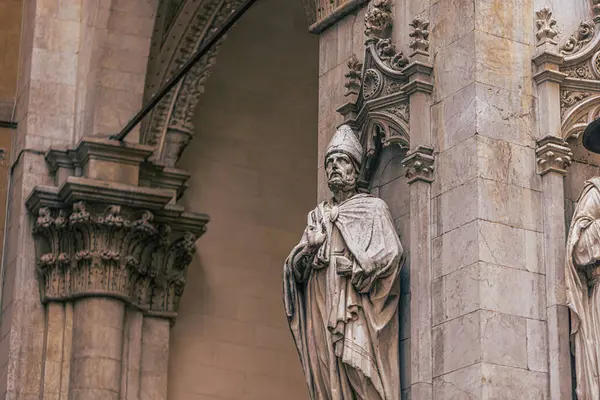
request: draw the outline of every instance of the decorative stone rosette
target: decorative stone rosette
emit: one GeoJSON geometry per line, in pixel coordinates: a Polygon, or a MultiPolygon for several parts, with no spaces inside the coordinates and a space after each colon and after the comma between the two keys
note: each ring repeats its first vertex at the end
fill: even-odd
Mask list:
{"type": "Polygon", "coordinates": [[[187,270],[195,250],[196,235],[190,232],[173,232],[168,224],[154,222],[154,214],[149,211],[140,211],[121,206],[87,205],[83,202],[76,202],[70,209],[43,207],[39,209],[33,232],[36,239],[37,272],[42,303],[73,300],[77,298],[103,296],[121,299],[131,305],[149,313],[169,317],[175,317],[186,281],[187,270]]]}

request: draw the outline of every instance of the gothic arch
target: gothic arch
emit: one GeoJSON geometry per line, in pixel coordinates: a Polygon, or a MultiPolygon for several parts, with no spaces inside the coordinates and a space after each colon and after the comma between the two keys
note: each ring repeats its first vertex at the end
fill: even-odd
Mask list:
{"type": "Polygon", "coordinates": [[[600,94],[596,94],[591,97],[586,98],[577,103],[564,114],[562,125],[562,135],[564,140],[575,139],[579,139],[581,134],[587,125],[600,116],[600,94]]]}

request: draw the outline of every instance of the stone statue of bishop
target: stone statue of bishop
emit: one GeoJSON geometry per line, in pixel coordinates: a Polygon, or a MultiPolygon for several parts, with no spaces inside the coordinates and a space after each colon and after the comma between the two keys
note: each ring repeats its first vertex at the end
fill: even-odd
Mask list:
{"type": "Polygon", "coordinates": [[[575,359],[576,383],[577,400],[595,400],[600,399],[599,367],[600,363],[600,177],[595,177],[586,182],[577,204],[572,220],[567,241],[566,277],[567,303],[571,311],[571,336],[575,359]]]}
{"type": "Polygon", "coordinates": [[[357,178],[364,151],[350,126],[344,125],[337,130],[326,151],[325,164],[328,185],[334,196],[330,200],[322,202],[308,214],[307,225],[299,244],[293,249],[284,264],[284,300],[287,315],[303,367],[311,399],[316,400],[400,400],[399,358],[398,349],[399,333],[398,304],[400,292],[399,275],[403,250],[388,207],[383,200],[357,191],[357,178]]]}

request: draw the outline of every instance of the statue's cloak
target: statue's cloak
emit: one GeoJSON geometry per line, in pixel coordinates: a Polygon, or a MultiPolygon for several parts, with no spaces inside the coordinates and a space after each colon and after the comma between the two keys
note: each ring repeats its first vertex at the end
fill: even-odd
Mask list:
{"type": "Polygon", "coordinates": [[[360,293],[352,283],[352,276],[333,275],[329,289],[334,294],[327,302],[327,328],[332,338],[335,357],[343,363],[356,369],[369,379],[384,400],[400,400],[400,388],[398,346],[398,305],[400,293],[399,275],[403,250],[388,208],[384,201],[366,194],[359,194],[337,205],[323,202],[313,211],[326,225],[327,239],[319,250],[312,267],[299,271],[293,265],[295,257],[307,244],[306,229],[299,244],[293,249],[284,266],[284,303],[289,322],[303,366],[312,399],[328,398],[315,392],[314,377],[309,364],[309,341],[315,340],[310,329],[307,330],[307,308],[312,306],[306,302],[317,301],[306,294],[313,270],[335,267],[335,257],[331,257],[332,236],[335,240],[337,229],[354,261],[353,269],[374,270],[360,293]]]}
{"type": "Polygon", "coordinates": [[[576,368],[577,396],[579,400],[595,400],[600,399],[600,393],[598,381],[600,346],[600,284],[596,282],[588,282],[586,275],[582,272],[581,268],[594,263],[600,259],[600,178],[593,178],[586,182],[580,196],[572,219],[566,246],[566,284],[567,304],[571,312],[571,340],[574,347],[576,368]]]}

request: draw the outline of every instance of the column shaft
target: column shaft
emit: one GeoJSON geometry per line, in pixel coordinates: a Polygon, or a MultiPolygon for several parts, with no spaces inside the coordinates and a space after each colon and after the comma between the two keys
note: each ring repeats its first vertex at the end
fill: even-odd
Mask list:
{"type": "Polygon", "coordinates": [[[85,298],[76,301],[74,307],[74,323],[73,350],[69,399],[73,400],[110,399],[118,400],[120,397],[123,336],[124,306],[123,301],[106,298],[85,298]]]}
{"type": "Polygon", "coordinates": [[[168,369],[169,343],[170,333],[170,321],[164,318],[144,317],[142,333],[141,383],[140,398],[150,400],[167,400],[168,369]]]}
{"type": "Polygon", "coordinates": [[[547,309],[548,349],[550,392],[550,399],[554,400],[567,399],[572,395],[571,388],[571,366],[569,340],[569,313],[566,304],[565,275],[565,249],[566,231],[565,222],[563,175],[556,172],[550,172],[542,176],[543,188],[544,255],[546,274],[547,309]]]}
{"type": "Polygon", "coordinates": [[[410,238],[411,276],[411,349],[411,395],[414,400],[432,398],[432,307],[431,284],[432,279],[431,268],[431,234],[430,229],[431,219],[430,200],[431,184],[423,181],[416,181],[410,184],[410,222],[411,234],[410,238]]]}

